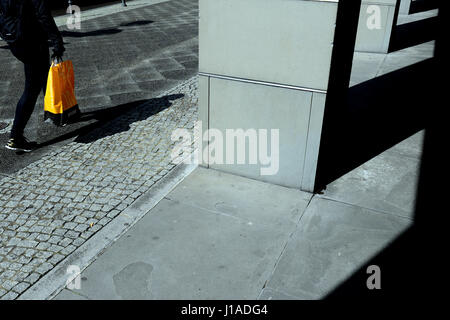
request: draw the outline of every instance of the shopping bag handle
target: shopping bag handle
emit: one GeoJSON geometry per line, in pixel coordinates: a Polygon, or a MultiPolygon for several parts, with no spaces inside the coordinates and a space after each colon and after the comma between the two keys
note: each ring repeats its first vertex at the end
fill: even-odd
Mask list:
{"type": "Polygon", "coordinates": [[[52,63],[52,67],[59,64],[59,63],[63,62],[63,59],[60,57],[55,57],[54,59],[53,57],[52,63]]]}

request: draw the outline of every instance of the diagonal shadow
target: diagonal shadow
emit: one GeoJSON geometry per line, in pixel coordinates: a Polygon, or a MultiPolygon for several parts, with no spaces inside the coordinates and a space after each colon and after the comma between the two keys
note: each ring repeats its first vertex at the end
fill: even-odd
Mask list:
{"type": "Polygon", "coordinates": [[[432,204],[440,201],[435,192],[437,179],[440,174],[441,167],[436,162],[440,158],[442,146],[437,142],[442,133],[437,127],[428,126],[426,130],[418,190],[416,201],[416,207],[413,225],[379,253],[366,262],[347,279],[325,297],[326,300],[346,298],[358,299],[367,298],[389,299],[408,298],[417,298],[421,300],[429,294],[435,293],[438,287],[443,285],[443,279],[447,273],[441,257],[444,251],[439,245],[443,239],[439,239],[446,233],[440,226],[442,222],[437,223],[439,210],[432,204]],[[380,278],[381,290],[369,290],[367,286],[368,277],[372,274],[367,271],[368,267],[374,265],[380,268],[380,278]]]}
{"type": "Polygon", "coordinates": [[[397,51],[431,41],[436,39],[437,25],[438,18],[436,17],[429,18],[413,22],[398,25],[394,28],[393,33],[392,40],[389,51],[397,51]]]}
{"type": "Polygon", "coordinates": [[[175,94],[159,98],[155,98],[147,100],[140,100],[130,103],[123,104],[115,107],[98,110],[82,113],[81,116],[67,125],[76,127],[76,129],[42,143],[38,145],[40,148],[61,142],[72,138],[77,137],[74,141],[82,143],[90,143],[105,137],[129,130],[131,123],[144,120],[170,107],[173,101],[183,97],[183,94],[175,94]],[[83,123],[89,123],[84,126],[83,123]]]}
{"type": "Polygon", "coordinates": [[[85,32],[77,31],[66,31],[68,30],[61,31],[61,35],[64,37],[68,37],[77,38],[85,37],[98,36],[116,34],[121,32],[123,31],[117,28],[108,28],[110,29],[105,29],[90,31],[85,32]]]}
{"type": "Polygon", "coordinates": [[[439,7],[439,0],[413,0],[411,3],[410,12],[408,13],[413,14],[421,12],[435,9],[439,7]]]}
{"type": "Polygon", "coordinates": [[[430,91],[429,84],[434,77],[432,66],[434,62],[432,58],[421,62],[373,79],[350,88],[342,101],[336,101],[326,102],[334,105],[327,105],[325,115],[317,171],[317,190],[322,189],[328,184],[424,128],[424,116],[428,110],[428,95],[423,94],[430,91]]]}
{"type": "MultiPolygon", "coordinates": [[[[448,132],[444,110],[446,106],[443,102],[447,94],[446,83],[439,77],[448,67],[448,52],[445,43],[447,38],[445,25],[448,21],[449,11],[443,5],[439,14],[439,32],[436,43],[435,56],[433,63],[429,65],[431,77],[413,79],[423,84],[420,94],[425,98],[419,100],[427,102],[421,107],[424,109],[423,120],[425,124],[425,134],[416,201],[414,220],[413,226],[401,235],[380,253],[365,263],[347,279],[324,298],[328,300],[339,298],[351,299],[372,298],[391,299],[396,302],[400,298],[416,299],[422,301],[426,297],[437,298],[438,289],[445,287],[448,270],[444,257],[447,250],[445,237],[447,233],[446,212],[442,210],[447,199],[439,192],[447,181],[443,175],[448,163],[447,159],[443,157],[443,151],[448,144],[446,139],[448,132]],[[367,267],[373,265],[379,266],[381,271],[381,290],[368,290],[367,285],[368,276],[367,267]]],[[[415,97],[419,95],[411,90],[408,94],[415,97]]]]}

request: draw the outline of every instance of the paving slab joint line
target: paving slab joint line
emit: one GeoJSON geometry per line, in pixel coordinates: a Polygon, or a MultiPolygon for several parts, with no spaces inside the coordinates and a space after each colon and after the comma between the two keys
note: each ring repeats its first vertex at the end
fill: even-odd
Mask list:
{"type": "Polygon", "coordinates": [[[384,57],[382,61],[377,68],[375,76],[375,78],[378,77],[382,76],[383,65],[384,65],[387,59],[388,54],[384,54],[384,57]]]}
{"type": "Polygon", "coordinates": [[[414,219],[406,216],[403,216],[397,213],[393,212],[384,211],[384,210],[367,207],[352,203],[347,202],[337,199],[324,195],[317,195],[318,198],[335,202],[347,205],[357,207],[374,213],[372,214],[392,215],[399,218],[405,219],[410,221],[414,221],[414,219]]]}
{"type": "MultiPolygon", "coordinates": [[[[293,299],[294,300],[304,300],[291,294],[289,294],[285,292],[284,291],[279,289],[275,289],[271,287],[267,286],[265,286],[259,295],[257,299],[260,300],[263,293],[264,288],[265,289],[270,289],[274,291],[276,291],[280,293],[293,299]]],[[[268,299],[271,300],[273,299],[268,299]]]]}
{"type": "Polygon", "coordinates": [[[69,292],[73,294],[89,300],[91,300],[90,298],[80,293],[75,291],[76,290],[68,289],[67,289],[69,292]]]}
{"type": "Polygon", "coordinates": [[[258,295],[258,299],[262,294],[264,289],[267,288],[267,285],[274,274],[277,267],[284,253],[294,234],[297,230],[304,215],[316,194],[311,194],[311,196],[301,215],[299,217],[293,230],[289,235],[277,259],[276,260],[272,270],[270,274],[267,278],[259,294],[258,295]]]}
{"type": "Polygon", "coordinates": [[[68,256],[37,282],[16,299],[21,300],[48,300],[52,299],[62,291],[66,286],[66,282],[68,278],[66,271],[68,267],[74,265],[79,267],[81,273],[115,242],[150,211],[197,167],[197,164],[190,164],[180,163],[165,176],[134,202],[128,208],[123,211],[126,215],[119,215],[72,253],[68,256]]]}
{"type": "MultiPolygon", "coordinates": [[[[217,215],[230,218],[238,221],[242,223],[249,223],[252,221],[247,219],[240,217],[235,216],[231,214],[229,214],[215,210],[210,209],[206,208],[186,202],[182,201],[179,202],[183,204],[184,205],[189,206],[189,207],[201,210],[209,214],[217,215]]],[[[172,201],[173,201],[173,199],[169,197],[165,197],[165,199],[172,201]]],[[[207,169],[210,170],[214,170],[212,169],[207,169]]]]}

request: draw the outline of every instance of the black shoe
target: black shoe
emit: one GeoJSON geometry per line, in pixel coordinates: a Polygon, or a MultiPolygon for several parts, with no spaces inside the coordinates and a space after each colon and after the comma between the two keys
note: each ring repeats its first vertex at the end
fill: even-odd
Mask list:
{"type": "Polygon", "coordinates": [[[5,147],[10,150],[16,151],[29,152],[30,152],[36,149],[38,144],[35,142],[29,142],[23,137],[21,138],[10,138],[8,142],[5,147]]]}

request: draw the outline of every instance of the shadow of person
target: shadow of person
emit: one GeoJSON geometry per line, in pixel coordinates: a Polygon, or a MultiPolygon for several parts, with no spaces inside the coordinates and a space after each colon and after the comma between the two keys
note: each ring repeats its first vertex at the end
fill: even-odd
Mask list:
{"type": "Polygon", "coordinates": [[[151,20],[140,20],[138,21],[134,21],[126,23],[122,23],[119,25],[123,27],[132,26],[138,26],[147,25],[155,22],[151,20]]]}
{"type": "Polygon", "coordinates": [[[80,38],[85,37],[98,36],[116,34],[122,32],[122,30],[117,28],[110,28],[108,29],[103,29],[91,31],[84,32],[78,31],[69,31],[65,30],[61,31],[61,35],[64,37],[80,38]]]}
{"type": "MultiPolygon", "coordinates": [[[[72,38],[79,38],[96,36],[109,35],[116,34],[121,32],[124,31],[118,28],[106,28],[108,29],[103,29],[83,32],[81,31],[71,31],[65,30],[61,31],[61,35],[65,38],[67,37],[72,38]]],[[[138,21],[134,21],[126,23],[121,23],[120,26],[123,27],[141,26],[150,24],[154,22],[155,21],[147,20],[140,20],[138,21]]]]}
{"type": "Polygon", "coordinates": [[[135,122],[145,120],[154,115],[168,108],[172,105],[172,101],[182,98],[184,94],[174,94],[158,98],[154,98],[147,100],[140,100],[124,104],[110,108],[102,109],[86,112],[82,112],[80,116],[68,124],[69,127],[76,127],[76,129],[42,143],[37,148],[45,147],[63,141],[76,137],[75,142],[84,143],[91,143],[99,139],[130,130],[130,125],[135,122]],[[84,126],[83,123],[89,123],[84,126]]]}

